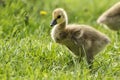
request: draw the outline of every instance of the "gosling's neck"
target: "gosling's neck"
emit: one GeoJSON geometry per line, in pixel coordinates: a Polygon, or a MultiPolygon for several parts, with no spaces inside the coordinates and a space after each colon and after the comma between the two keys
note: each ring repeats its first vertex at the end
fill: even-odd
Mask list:
{"type": "Polygon", "coordinates": [[[61,24],[58,25],[62,28],[65,28],[66,26],[66,22],[62,22],[61,24]]]}
{"type": "Polygon", "coordinates": [[[58,23],[59,29],[65,29],[67,24],[68,24],[67,21],[65,21],[63,22],[59,24],[58,23]]]}

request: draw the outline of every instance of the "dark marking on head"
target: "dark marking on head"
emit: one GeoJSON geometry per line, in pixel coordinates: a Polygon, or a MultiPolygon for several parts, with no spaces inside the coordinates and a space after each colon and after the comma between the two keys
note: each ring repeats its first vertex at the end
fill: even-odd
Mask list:
{"type": "Polygon", "coordinates": [[[61,15],[59,15],[58,14],[57,19],[61,18],[61,15]]]}

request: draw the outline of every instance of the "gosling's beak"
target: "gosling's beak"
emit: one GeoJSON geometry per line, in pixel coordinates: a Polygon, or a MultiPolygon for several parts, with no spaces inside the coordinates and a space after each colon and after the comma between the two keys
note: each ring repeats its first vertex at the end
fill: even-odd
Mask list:
{"type": "Polygon", "coordinates": [[[52,20],[50,25],[51,27],[57,24],[57,22],[55,18],[54,20],[52,20]]]}

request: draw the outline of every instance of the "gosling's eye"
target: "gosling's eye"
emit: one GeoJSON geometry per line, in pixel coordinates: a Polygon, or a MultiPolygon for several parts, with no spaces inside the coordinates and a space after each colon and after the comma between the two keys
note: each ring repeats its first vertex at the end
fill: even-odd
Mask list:
{"type": "Polygon", "coordinates": [[[59,18],[57,19],[61,18],[61,16],[60,14],[57,18],[59,18]]]}

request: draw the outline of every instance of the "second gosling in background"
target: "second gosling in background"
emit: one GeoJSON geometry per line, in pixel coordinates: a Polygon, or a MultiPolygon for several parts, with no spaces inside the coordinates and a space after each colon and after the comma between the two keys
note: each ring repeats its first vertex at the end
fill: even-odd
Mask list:
{"type": "Polygon", "coordinates": [[[93,60],[95,55],[105,48],[105,47],[110,41],[110,39],[104,34],[98,31],[90,26],[86,25],[70,24],[68,24],[68,20],[67,15],[64,9],[60,8],[58,8],[54,10],[52,14],[52,19],[53,17],[51,24],[51,26],[53,26],[51,34],[52,39],[57,43],[64,45],[78,58],[84,57],[86,54],[86,59],[89,65],[90,64],[91,64],[93,60]]]}
{"type": "Polygon", "coordinates": [[[104,12],[97,20],[97,23],[102,24],[108,25],[106,26],[108,27],[112,30],[116,31],[120,30],[120,2],[117,3],[104,12]]]}

